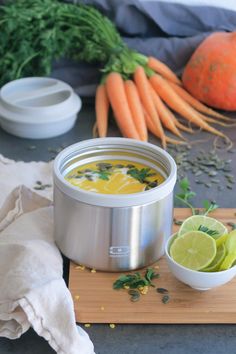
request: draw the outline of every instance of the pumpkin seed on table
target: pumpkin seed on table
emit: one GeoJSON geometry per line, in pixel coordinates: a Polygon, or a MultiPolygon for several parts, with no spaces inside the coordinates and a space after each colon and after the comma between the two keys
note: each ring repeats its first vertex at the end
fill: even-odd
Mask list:
{"type": "Polygon", "coordinates": [[[156,291],[161,294],[168,294],[169,292],[167,289],[163,288],[157,288],[156,291]]]}
{"type": "MultiPolygon", "coordinates": [[[[227,185],[231,185],[235,183],[234,176],[230,173],[232,169],[231,165],[232,163],[231,159],[222,157],[221,158],[220,151],[213,149],[208,152],[201,149],[199,150],[195,150],[194,154],[190,154],[188,149],[187,151],[185,147],[178,147],[170,146],[168,150],[175,160],[177,164],[178,172],[178,180],[183,178],[190,174],[193,174],[195,178],[195,183],[204,185],[207,188],[216,188],[220,191],[224,189],[227,185]],[[214,178],[219,175],[221,178],[214,178]],[[222,184],[219,187],[218,184],[222,184]]],[[[229,186],[228,189],[232,189],[229,186]]]]}
{"type": "Polygon", "coordinates": [[[168,295],[164,295],[162,298],[162,300],[163,304],[167,304],[170,300],[170,296],[168,295]]]}

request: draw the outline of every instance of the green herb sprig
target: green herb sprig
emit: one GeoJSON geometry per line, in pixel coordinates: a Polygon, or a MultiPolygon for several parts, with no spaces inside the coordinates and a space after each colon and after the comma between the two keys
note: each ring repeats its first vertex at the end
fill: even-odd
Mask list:
{"type": "Polygon", "coordinates": [[[160,276],[159,274],[155,272],[153,268],[147,268],[145,273],[143,277],[139,272],[137,272],[132,274],[128,274],[122,275],[113,283],[113,289],[117,290],[121,289],[125,289],[128,290],[128,294],[131,295],[130,301],[134,302],[138,301],[140,298],[140,294],[146,294],[148,290],[149,286],[155,287],[155,285],[151,282],[155,279],[159,278],[160,276]]]}
{"type": "Polygon", "coordinates": [[[153,173],[150,173],[150,168],[144,168],[140,169],[134,168],[132,168],[128,170],[127,173],[135,179],[136,179],[141,183],[145,183],[146,181],[147,183],[146,178],[153,176],[153,173]]]}
{"type": "MultiPolygon", "coordinates": [[[[196,215],[200,213],[198,209],[193,206],[189,200],[196,196],[196,193],[193,191],[191,189],[190,183],[187,177],[183,178],[185,179],[180,180],[179,185],[181,192],[175,195],[175,198],[180,201],[191,209],[193,215],[196,215]]],[[[215,210],[219,207],[216,203],[215,201],[204,200],[203,202],[203,206],[204,208],[201,214],[206,216],[207,215],[215,210]]]]}
{"type": "Polygon", "coordinates": [[[152,280],[159,277],[159,274],[155,272],[152,268],[148,268],[146,271],[144,276],[143,276],[138,272],[131,274],[121,275],[113,284],[113,289],[117,290],[119,289],[123,289],[127,287],[131,289],[138,289],[139,287],[150,286],[155,286],[152,284],[152,280]]]}

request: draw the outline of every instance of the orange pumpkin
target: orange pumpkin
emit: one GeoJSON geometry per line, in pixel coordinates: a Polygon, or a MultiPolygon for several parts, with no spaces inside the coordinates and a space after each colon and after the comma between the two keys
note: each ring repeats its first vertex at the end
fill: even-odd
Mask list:
{"type": "Polygon", "coordinates": [[[217,32],[212,34],[203,41],[195,51],[186,66],[183,73],[182,79],[184,86],[194,97],[210,106],[220,109],[231,111],[236,110],[236,32],[228,33],[217,32]]]}

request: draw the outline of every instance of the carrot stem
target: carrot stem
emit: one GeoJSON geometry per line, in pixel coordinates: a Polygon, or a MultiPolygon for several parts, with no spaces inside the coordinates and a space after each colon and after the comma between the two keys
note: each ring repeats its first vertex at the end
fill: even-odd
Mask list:
{"type": "Polygon", "coordinates": [[[152,57],[149,57],[148,60],[148,67],[155,71],[155,72],[159,74],[170,81],[175,83],[179,85],[183,85],[181,81],[171,69],[165,64],[156,58],[152,57]]]}

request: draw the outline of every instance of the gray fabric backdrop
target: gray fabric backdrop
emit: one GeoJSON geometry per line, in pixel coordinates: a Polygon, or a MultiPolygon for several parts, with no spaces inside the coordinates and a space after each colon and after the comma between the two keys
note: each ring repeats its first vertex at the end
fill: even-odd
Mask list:
{"type": "MultiPolygon", "coordinates": [[[[236,12],[212,6],[188,6],[181,4],[175,4],[161,1],[121,0],[67,0],[67,2],[91,4],[95,6],[111,19],[117,26],[127,44],[132,48],[136,49],[144,54],[155,56],[170,66],[176,73],[180,75],[183,68],[194,50],[204,38],[214,31],[234,31],[236,28],[236,12]]],[[[79,64],[63,60],[54,64],[52,76],[62,79],[70,83],[81,96],[89,96],[94,94],[95,85],[99,80],[99,67],[95,67],[84,63],[79,64]]]]}

